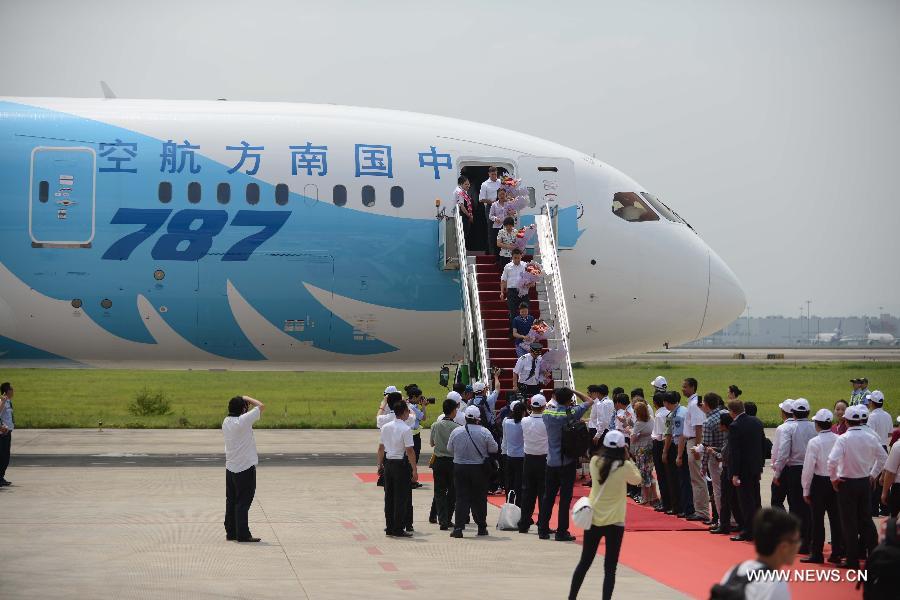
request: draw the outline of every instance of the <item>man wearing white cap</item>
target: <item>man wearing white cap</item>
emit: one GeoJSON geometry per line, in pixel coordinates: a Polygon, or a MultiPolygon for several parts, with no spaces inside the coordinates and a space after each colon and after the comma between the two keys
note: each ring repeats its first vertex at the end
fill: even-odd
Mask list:
{"type": "MultiPolygon", "coordinates": [[[[385,390],[383,400],[376,415],[376,425],[379,430],[386,424],[394,421],[396,418],[393,411],[393,403],[403,400],[403,396],[395,386],[388,386],[385,390]]],[[[415,427],[416,421],[416,416],[410,410],[410,414],[405,423],[411,428],[415,427]]]]}
{"type": "MultiPolygon", "coordinates": [[[[793,399],[786,399],[779,404],[783,423],[777,427],[774,433],[772,449],[772,466],[774,470],[776,450],[780,447],[780,439],[785,429],[789,427],[788,423],[793,423],[793,399]]],[[[774,476],[770,487],[771,493],[771,507],[783,510],[787,492],[786,486],[780,485],[777,481],[777,477],[774,476]]]]}
{"type": "Polygon", "coordinates": [[[478,423],[480,412],[476,406],[468,406],[464,412],[466,425],[455,429],[451,434],[447,444],[448,450],[453,453],[454,469],[454,478],[456,497],[454,527],[450,537],[463,538],[463,527],[470,510],[473,518],[478,527],[477,536],[488,536],[486,517],[487,508],[488,478],[484,460],[498,451],[498,446],[492,434],[478,423]]]}
{"type": "Polygon", "coordinates": [[[799,560],[803,563],[823,564],[824,560],[823,552],[825,536],[824,518],[827,511],[831,532],[831,541],[832,551],[827,561],[838,564],[844,556],[843,546],[844,540],[840,525],[840,518],[836,494],[831,485],[828,470],[828,457],[838,437],[831,429],[833,416],[832,412],[826,409],[820,409],[815,415],[813,420],[818,434],[808,443],[802,469],[801,480],[803,499],[811,507],[811,536],[809,557],[799,560]]]}
{"type": "Polygon", "coordinates": [[[867,416],[868,410],[862,405],[849,406],[844,416],[848,423],[848,430],[838,438],[828,458],[828,469],[833,488],[837,491],[845,542],[846,560],[842,565],[849,569],[859,569],[859,544],[860,538],[869,552],[877,545],[877,532],[872,518],[870,497],[872,488],[888,456],[873,435],[861,429],[861,425],[867,416]]]}
{"type": "Polygon", "coordinates": [[[452,391],[447,394],[446,399],[456,401],[458,406],[458,407],[454,421],[463,427],[466,424],[464,412],[467,406],[462,397],[457,391],[452,391]]]}
{"type": "Polygon", "coordinates": [[[542,394],[534,394],[529,401],[530,414],[522,420],[521,424],[523,436],[524,455],[522,486],[523,497],[521,505],[522,514],[518,529],[519,533],[527,533],[533,522],[533,515],[536,501],[540,507],[544,493],[546,472],[546,461],[548,450],[548,440],[546,426],[543,421],[543,413],[546,406],[546,397],[542,394]]]}
{"type": "Polygon", "coordinates": [[[654,466],[659,489],[660,501],[654,508],[657,512],[664,512],[670,509],[669,502],[671,497],[668,488],[668,481],[665,464],[662,459],[665,443],[666,420],[670,410],[665,407],[663,400],[667,387],[667,381],[663,376],[658,376],[650,383],[654,390],[652,396],[653,404],[656,409],[654,414],[653,427],[651,435],[654,466]]]}
{"type": "Polygon", "coordinates": [[[789,511],[801,520],[801,532],[802,542],[798,553],[805,554],[809,553],[810,513],[809,505],[803,500],[802,471],[808,443],[816,437],[816,428],[809,419],[810,405],[806,399],[798,398],[792,402],[792,419],[783,424],[784,429],[779,436],[779,446],[773,449],[773,482],[784,489],[789,506],[789,511]]]}
{"type": "Polygon", "coordinates": [[[868,426],[874,431],[883,447],[887,449],[890,436],[893,426],[891,416],[883,409],[884,399],[884,395],[880,390],[875,390],[866,396],[867,407],[869,411],[868,422],[868,426]]]}

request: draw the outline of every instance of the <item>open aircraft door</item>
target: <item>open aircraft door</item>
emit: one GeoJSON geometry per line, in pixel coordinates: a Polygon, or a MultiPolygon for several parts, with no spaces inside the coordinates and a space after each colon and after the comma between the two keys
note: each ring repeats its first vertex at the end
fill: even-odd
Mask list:
{"type": "Polygon", "coordinates": [[[29,233],[33,247],[90,248],[95,232],[95,175],[96,155],[91,147],[37,147],[32,150],[28,218],[29,233]]]}
{"type": "Polygon", "coordinates": [[[528,188],[533,205],[524,210],[523,214],[539,214],[545,210],[554,217],[557,234],[557,246],[560,250],[573,248],[578,236],[577,220],[579,212],[576,193],[573,160],[566,158],[522,156],[518,159],[516,177],[520,177],[528,188]]]}

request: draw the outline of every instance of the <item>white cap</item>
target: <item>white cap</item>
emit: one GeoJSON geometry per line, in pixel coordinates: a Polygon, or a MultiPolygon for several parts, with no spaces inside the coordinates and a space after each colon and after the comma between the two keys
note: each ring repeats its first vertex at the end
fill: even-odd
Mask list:
{"type": "Polygon", "coordinates": [[[847,409],[844,416],[849,421],[859,421],[864,420],[868,418],[868,410],[865,406],[861,405],[855,405],[848,408],[847,409]]]}
{"type": "Polygon", "coordinates": [[[462,397],[459,393],[455,391],[450,391],[447,395],[446,399],[453,400],[457,402],[458,403],[462,402],[462,397]]]}
{"type": "Polygon", "coordinates": [[[400,391],[394,386],[392,385],[387,387],[384,391],[384,395],[386,395],[392,393],[396,393],[400,391]]]}
{"type": "Polygon", "coordinates": [[[833,419],[833,414],[829,409],[822,409],[818,410],[813,419],[814,421],[825,422],[831,422],[833,419]]]}
{"type": "Polygon", "coordinates": [[[530,402],[531,407],[542,407],[546,406],[547,402],[545,396],[542,394],[536,394],[531,397],[530,402]]]}
{"type": "Polygon", "coordinates": [[[667,388],[667,380],[662,376],[657,376],[651,383],[652,386],[658,389],[663,389],[667,388]]]}
{"type": "Polygon", "coordinates": [[[522,404],[520,400],[514,400],[510,405],[510,409],[511,411],[515,409],[515,408],[518,404],[522,404]]]}
{"type": "Polygon", "coordinates": [[[870,401],[881,406],[884,402],[884,394],[880,390],[876,390],[866,395],[867,401],[870,401]]]}
{"type": "Polygon", "coordinates": [[[484,382],[475,382],[472,386],[474,392],[480,392],[485,390],[487,386],[484,382]]]}
{"type": "Polygon", "coordinates": [[[612,429],[612,430],[607,431],[603,439],[603,446],[609,448],[623,448],[625,445],[625,437],[623,433],[617,430],[612,429]]]}
{"type": "Polygon", "coordinates": [[[783,411],[787,413],[792,413],[793,409],[793,399],[786,399],[779,404],[779,408],[783,411]]]}
{"type": "Polygon", "coordinates": [[[467,419],[479,419],[481,415],[480,410],[477,406],[469,406],[465,409],[464,414],[467,419]]]}
{"type": "Polygon", "coordinates": [[[799,398],[793,401],[793,411],[808,412],[810,411],[810,406],[808,400],[803,398],[799,398]]]}

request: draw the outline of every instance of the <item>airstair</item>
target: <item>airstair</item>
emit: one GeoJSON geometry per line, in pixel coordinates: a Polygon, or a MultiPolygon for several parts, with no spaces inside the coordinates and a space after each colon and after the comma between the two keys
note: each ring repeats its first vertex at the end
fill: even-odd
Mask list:
{"type": "MultiPolygon", "coordinates": [[[[515,345],[510,334],[510,320],[506,301],[500,299],[500,270],[493,255],[468,254],[465,244],[462,219],[457,209],[452,216],[445,219],[447,230],[442,237],[446,255],[444,263],[446,269],[459,264],[462,301],[462,340],[471,378],[486,381],[492,379],[491,368],[501,367],[501,401],[510,398],[515,391],[512,386],[512,371],[517,359],[515,345]],[[457,252],[455,257],[450,254],[454,248],[457,252]]],[[[535,216],[536,235],[533,244],[533,254],[526,254],[524,260],[538,262],[542,267],[544,275],[530,292],[530,313],[537,318],[543,318],[554,330],[542,344],[546,352],[553,350],[560,359],[553,373],[553,387],[574,387],[569,340],[570,331],[555,239],[552,211],[545,208],[544,213],[535,216]]]]}

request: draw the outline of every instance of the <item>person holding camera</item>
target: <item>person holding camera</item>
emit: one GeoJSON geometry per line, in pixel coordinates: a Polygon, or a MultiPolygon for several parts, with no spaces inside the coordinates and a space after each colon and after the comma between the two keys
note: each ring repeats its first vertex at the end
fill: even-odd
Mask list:
{"type": "Polygon", "coordinates": [[[226,532],[226,539],[241,542],[259,542],[260,538],[252,536],[249,529],[248,518],[249,509],[255,496],[256,482],[256,468],[258,457],[252,428],[264,409],[263,403],[248,396],[235,396],[228,403],[228,416],[223,420],[222,428],[225,445],[226,471],[226,508],[224,525],[226,532]]]}
{"type": "Polygon", "coordinates": [[[471,509],[472,517],[478,527],[477,535],[482,536],[488,535],[486,519],[487,513],[487,499],[489,475],[486,462],[490,455],[498,452],[498,446],[490,431],[478,424],[481,413],[477,406],[468,406],[465,410],[466,425],[453,430],[447,444],[448,451],[453,454],[456,497],[454,527],[450,537],[462,538],[464,525],[471,509]]]}
{"type": "MultiPolygon", "coordinates": [[[[422,444],[421,439],[421,424],[426,418],[427,404],[434,403],[434,398],[425,398],[417,384],[409,384],[404,389],[408,396],[406,401],[410,409],[411,414],[414,418],[414,423],[411,427],[413,435],[414,445],[414,451],[417,465],[420,457],[422,444]]],[[[421,483],[415,482],[412,487],[414,489],[423,487],[421,483]]]]}
{"type": "Polygon", "coordinates": [[[458,408],[458,404],[455,400],[447,398],[443,404],[443,416],[434,423],[430,430],[430,443],[433,448],[433,461],[431,465],[434,478],[434,493],[435,519],[439,524],[441,530],[447,530],[451,527],[456,495],[454,483],[454,472],[453,453],[448,449],[447,444],[453,431],[460,426],[455,420],[458,408]]]}

